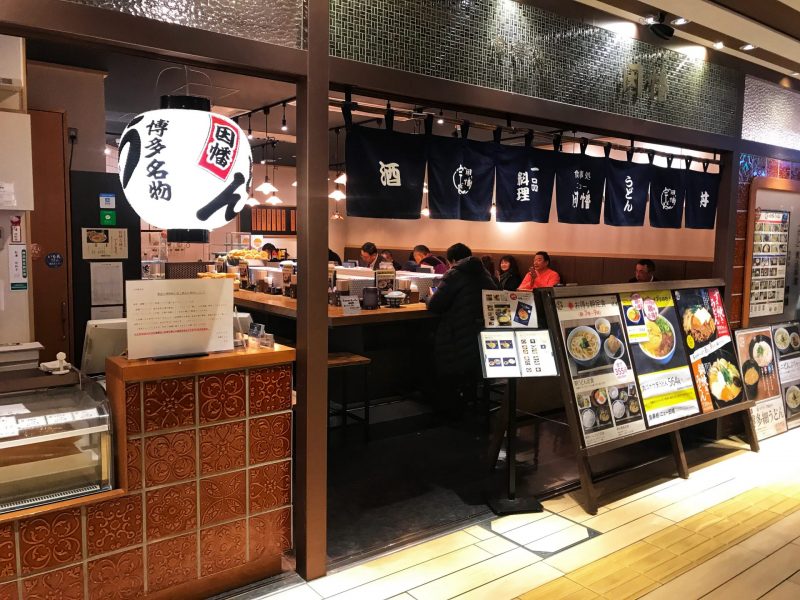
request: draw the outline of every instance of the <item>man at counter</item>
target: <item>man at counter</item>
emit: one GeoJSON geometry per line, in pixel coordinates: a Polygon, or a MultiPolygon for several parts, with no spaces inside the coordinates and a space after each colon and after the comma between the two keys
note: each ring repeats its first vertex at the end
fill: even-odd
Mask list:
{"type": "Polygon", "coordinates": [[[394,260],[392,252],[388,250],[383,250],[380,254],[380,259],[379,263],[391,263],[395,271],[403,269],[399,262],[394,260]]]}
{"type": "Polygon", "coordinates": [[[470,248],[460,242],[447,249],[447,259],[451,268],[443,277],[438,289],[427,301],[427,308],[441,316],[435,335],[435,356],[439,393],[436,399],[439,411],[459,415],[465,403],[475,399],[478,378],[481,371],[479,348],[476,342],[483,323],[482,289],[492,290],[496,287],[480,260],[472,255],[470,248]]]}
{"type": "Polygon", "coordinates": [[[379,268],[379,259],[377,246],[371,242],[366,242],[361,246],[360,253],[361,261],[364,266],[375,270],[379,268]]]}
{"type": "Polygon", "coordinates": [[[425,265],[433,267],[435,274],[443,274],[447,272],[448,266],[431,253],[428,247],[424,245],[416,245],[412,251],[414,259],[418,265],[425,265]]]}
{"type": "Polygon", "coordinates": [[[552,287],[560,283],[560,275],[555,271],[549,268],[550,260],[549,254],[544,251],[538,251],[535,256],[532,265],[518,289],[528,291],[539,288],[552,287]]]}
{"type": "Polygon", "coordinates": [[[636,263],[635,270],[635,276],[628,281],[629,283],[642,282],[642,283],[656,281],[655,274],[655,269],[656,269],[654,261],[647,259],[641,259],[636,263]]]}

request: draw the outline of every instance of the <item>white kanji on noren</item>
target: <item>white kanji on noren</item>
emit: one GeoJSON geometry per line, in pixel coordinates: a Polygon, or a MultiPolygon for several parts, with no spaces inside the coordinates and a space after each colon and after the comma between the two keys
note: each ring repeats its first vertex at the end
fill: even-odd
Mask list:
{"type": "Polygon", "coordinates": [[[633,212],[633,206],[631,201],[633,193],[633,183],[632,179],[629,174],[625,179],[625,196],[626,200],[625,204],[623,208],[623,212],[633,212]]]}
{"type": "Polygon", "coordinates": [[[389,163],[385,163],[379,161],[381,184],[385,187],[401,187],[401,178],[399,164],[395,162],[389,163]]]}
{"type": "Polygon", "coordinates": [[[704,208],[708,207],[709,201],[709,194],[707,191],[703,191],[700,196],[700,206],[704,208]]]}

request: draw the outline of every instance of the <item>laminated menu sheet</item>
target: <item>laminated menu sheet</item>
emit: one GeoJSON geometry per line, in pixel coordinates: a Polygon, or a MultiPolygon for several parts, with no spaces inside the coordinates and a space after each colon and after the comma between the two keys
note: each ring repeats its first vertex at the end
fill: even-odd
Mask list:
{"type": "Polygon", "coordinates": [[[555,299],[555,305],[564,342],[570,377],[576,403],[579,422],[586,447],[595,445],[645,430],[642,406],[631,363],[629,347],[621,318],[619,304],[615,295],[555,299]]]}
{"type": "Polygon", "coordinates": [[[757,403],[750,409],[758,439],[764,439],[786,431],[787,427],[772,334],[769,326],[746,329],[739,329],[735,334],[740,369],[747,399],[757,403]]]}
{"type": "Polygon", "coordinates": [[[497,378],[536,377],[555,376],[557,373],[549,331],[545,330],[519,331],[494,331],[481,331],[480,338],[483,373],[485,378],[497,378]]]}
{"type": "Polygon", "coordinates": [[[774,343],[777,354],[779,376],[784,407],[788,428],[800,427],[800,325],[796,321],[773,326],[772,331],[774,343]]]}
{"type": "Polygon", "coordinates": [[[537,329],[538,323],[533,292],[529,291],[511,291],[483,290],[483,304],[484,324],[486,328],[528,328],[537,329]]]}
{"type": "Polygon", "coordinates": [[[784,313],[784,297],[786,285],[788,254],[789,220],[790,211],[770,211],[762,210],[756,212],[754,226],[750,281],[749,316],[755,317],[784,313]]]}

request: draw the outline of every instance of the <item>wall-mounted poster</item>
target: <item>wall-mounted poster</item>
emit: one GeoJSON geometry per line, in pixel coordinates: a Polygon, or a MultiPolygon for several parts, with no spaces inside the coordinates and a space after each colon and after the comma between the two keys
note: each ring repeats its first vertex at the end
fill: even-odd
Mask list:
{"type": "Polygon", "coordinates": [[[790,212],[758,210],[755,215],[750,282],[749,317],[758,317],[784,313],[784,299],[786,284],[788,253],[789,221],[790,212]]]}
{"type": "Polygon", "coordinates": [[[658,425],[699,413],[697,398],[685,351],[677,333],[680,327],[670,290],[648,292],[620,294],[624,321],[630,342],[631,352],[643,401],[646,420],[649,427],[658,425]]]}
{"type": "Polygon", "coordinates": [[[675,291],[674,295],[681,328],[681,335],[688,350],[690,363],[697,387],[701,408],[704,413],[729,406],[742,401],[744,397],[743,384],[739,370],[722,298],[717,288],[702,288],[675,291]]]}
{"type": "Polygon", "coordinates": [[[788,429],[800,426],[800,324],[792,322],[773,326],[772,330],[775,347],[777,354],[779,376],[788,429]]]}
{"type": "Polygon", "coordinates": [[[769,327],[738,330],[735,334],[740,369],[747,399],[757,402],[751,411],[758,439],[763,439],[785,432],[787,428],[772,334],[769,327]]]}
{"type": "Polygon", "coordinates": [[[577,298],[561,298],[554,300],[564,341],[570,377],[577,406],[577,412],[586,447],[645,430],[641,404],[630,359],[630,353],[620,315],[619,305],[615,296],[596,296],[577,298]]]}

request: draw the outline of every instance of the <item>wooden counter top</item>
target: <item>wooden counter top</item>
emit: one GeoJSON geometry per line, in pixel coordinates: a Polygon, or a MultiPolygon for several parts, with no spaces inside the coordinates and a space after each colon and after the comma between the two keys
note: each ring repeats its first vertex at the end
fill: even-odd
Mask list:
{"type": "MultiPolygon", "coordinates": [[[[328,321],[329,327],[356,325],[364,325],[411,320],[436,318],[436,314],[428,311],[425,304],[420,302],[403,306],[399,308],[381,308],[374,310],[367,310],[355,315],[345,315],[341,307],[328,306],[328,321]]],[[[234,292],[234,302],[237,306],[264,313],[293,319],[297,319],[297,300],[286,297],[241,290],[234,292]]]]}
{"type": "Polygon", "coordinates": [[[295,349],[275,343],[274,349],[261,348],[249,349],[235,349],[231,351],[212,353],[207,356],[164,360],[144,359],[131,360],[118,356],[108,358],[106,362],[107,379],[115,377],[123,381],[135,381],[167,378],[243,368],[268,366],[293,362],[296,356],[295,349]]]}

